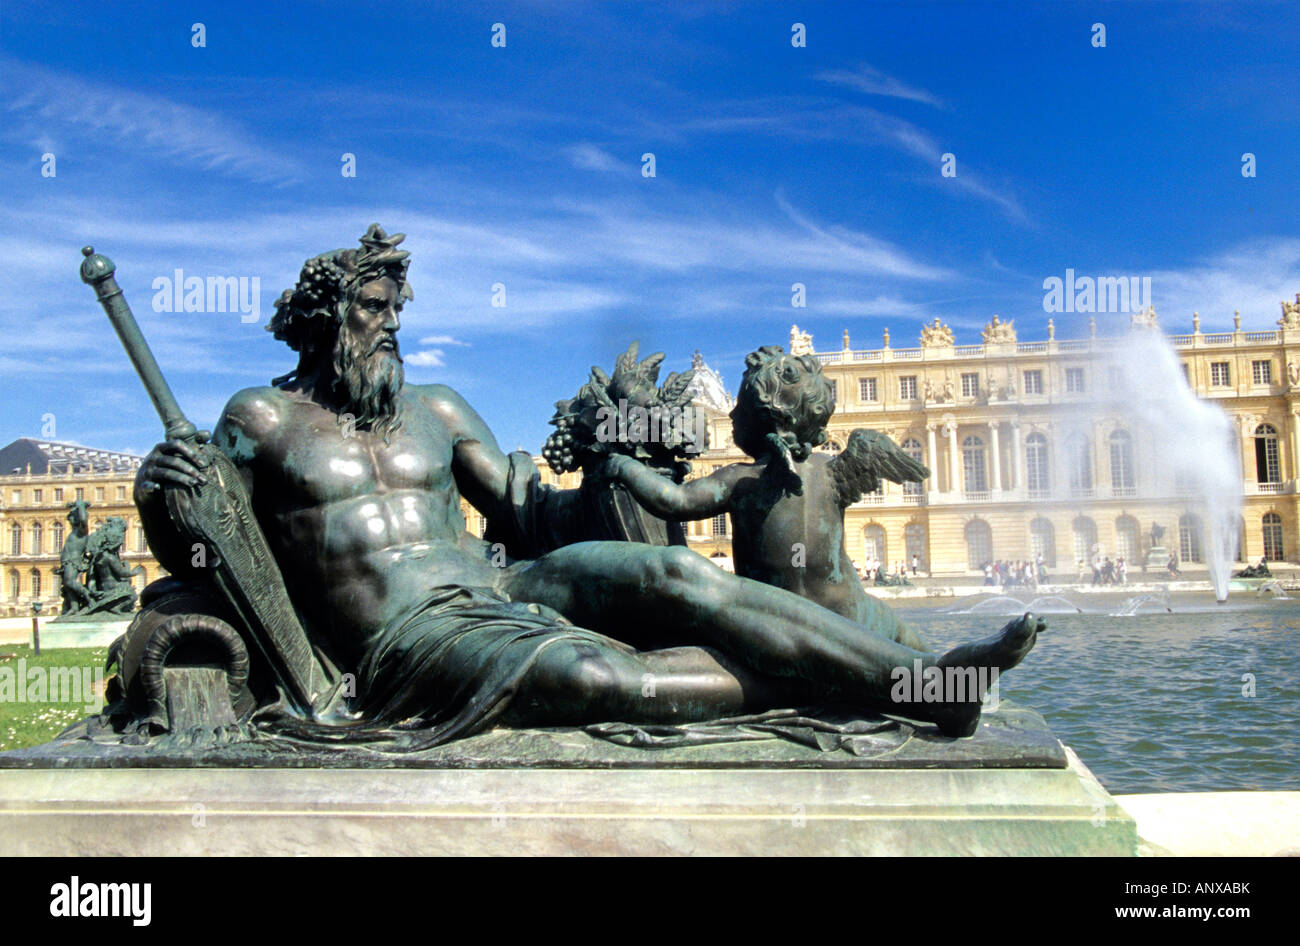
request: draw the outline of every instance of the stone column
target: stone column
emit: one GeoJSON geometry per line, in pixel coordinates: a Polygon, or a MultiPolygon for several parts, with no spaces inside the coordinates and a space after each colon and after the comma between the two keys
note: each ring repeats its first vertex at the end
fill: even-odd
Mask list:
{"type": "Polygon", "coordinates": [[[1292,480],[1300,480],[1300,410],[1292,410],[1292,441],[1293,453],[1291,473],[1292,480]]]}
{"type": "Polygon", "coordinates": [[[999,432],[1000,422],[991,420],[988,425],[991,433],[992,457],[992,470],[991,493],[1000,493],[1002,488],[1000,446],[999,432]]]}
{"type": "Polygon", "coordinates": [[[927,465],[931,471],[931,491],[937,492],[941,473],[938,463],[936,436],[936,425],[932,423],[926,423],[927,437],[927,465]]]}
{"type": "Polygon", "coordinates": [[[944,423],[944,431],[948,438],[949,444],[949,492],[956,495],[960,490],[958,475],[958,461],[957,424],[952,419],[944,423]]]}
{"type": "Polygon", "coordinates": [[[1013,437],[1013,449],[1011,473],[1009,480],[1011,489],[1018,489],[1020,481],[1020,473],[1025,467],[1025,463],[1022,448],[1020,422],[1018,418],[1012,418],[1009,422],[1013,437]]]}

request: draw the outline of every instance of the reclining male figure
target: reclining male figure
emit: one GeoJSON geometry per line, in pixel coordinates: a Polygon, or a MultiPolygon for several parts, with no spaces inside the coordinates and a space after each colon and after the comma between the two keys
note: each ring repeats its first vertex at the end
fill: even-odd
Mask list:
{"type": "MultiPolygon", "coordinates": [[[[839,703],[931,721],[948,735],[972,735],[979,721],[979,701],[891,704],[893,670],[937,666],[1009,669],[1032,648],[1042,622],[1026,614],[993,636],[938,656],[912,649],[787,591],[725,573],[689,549],[620,542],[582,542],[497,568],[493,546],[468,534],[459,507],[460,494],[489,518],[514,516],[509,481],[527,457],[503,455],[482,419],[456,392],[443,385],[405,385],[398,343],[399,313],[412,294],[406,280],[407,252],[395,249],[401,238],[372,225],[358,250],[335,250],[307,261],[296,286],[282,295],[269,328],[299,354],[297,370],[271,386],[245,389],[230,399],[211,438],[241,472],[257,517],[307,629],[341,670],[356,672],[358,693],[350,708],[356,721],[430,728],[449,740],[496,725],[571,725],[604,721],[687,722],[782,707],[839,703]]],[[[173,574],[190,574],[190,551],[171,527],[162,500],[166,489],[187,488],[206,479],[198,454],[185,441],[167,441],[150,452],[137,477],[136,497],[154,553],[173,574]]]]}

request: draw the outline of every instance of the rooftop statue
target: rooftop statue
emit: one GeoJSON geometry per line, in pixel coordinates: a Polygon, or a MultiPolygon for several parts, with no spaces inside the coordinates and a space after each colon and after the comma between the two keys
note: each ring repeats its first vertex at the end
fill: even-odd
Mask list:
{"type": "Polygon", "coordinates": [[[987,345],[1016,343],[1017,338],[1016,332],[1014,328],[1014,320],[1001,321],[998,315],[994,314],[990,322],[982,331],[983,342],[987,345]]]}
{"type": "Polygon", "coordinates": [[[1277,324],[1280,328],[1287,329],[1293,329],[1300,328],[1300,293],[1296,293],[1296,302],[1281,301],[1282,315],[1277,324]]]}
{"type": "Polygon", "coordinates": [[[922,348],[950,347],[954,346],[954,336],[950,327],[941,324],[940,319],[936,317],[931,325],[922,326],[920,337],[920,344],[922,348]]]}
{"type": "MultiPolygon", "coordinates": [[[[330,251],[307,260],[296,285],[282,294],[269,328],[298,355],[296,369],[270,385],[236,392],[209,438],[181,414],[115,283],[112,263],[88,247],[81,277],[95,288],[164,421],[168,438],[149,453],[136,478],[135,497],[153,552],[174,577],[147,589],[141,613],[111,654],[120,669],[95,738],[148,739],[178,729],[237,732],[334,743],[386,741],[419,750],[498,726],[568,726],[607,722],[678,723],[829,702],[931,722],[949,736],[969,736],[979,723],[980,703],[971,697],[899,704],[890,699],[894,668],[1011,668],[1031,649],[1042,623],[1027,615],[990,637],[939,655],[928,652],[884,606],[864,604],[848,584],[835,611],[786,586],[801,579],[769,562],[801,538],[820,569],[853,571],[841,547],[797,519],[801,507],[833,526],[846,499],[897,457],[881,444],[864,441],[837,461],[808,456],[833,406],[819,389],[811,412],[785,398],[807,386],[812,368],[778,354],[754,369],[741,410],[736,434],[761,461],[742,476],[733,471],[727,504],[756,511],[771,501],[786,524],[758,540],[785,544],[750,549],[752,567],[771,569],[774,584],[733,576],[679,545],[585,540],[573,517],[573,492],[545,487],[527,453],[504,454],[476,411],[449,386],[406,384],[398,339],[403,308],[412,298],[402,237],[372,225],[357,248],[330,251]],[[186,647],[203,657],[197,668],[224,667],[223,684],[197,703],[169,684],[186,647]],[[467,533],[459,509],[461,494],[489,519],[484,540],[467,533]],[[652,700],[643,691],[647,676],[657,681],[652,700]]],[[[622,360],[638,392],[649,395],[655,384],[631,354],[622,360]]],[[[676,490],[672,476],[636,466],[676,490]]]]}

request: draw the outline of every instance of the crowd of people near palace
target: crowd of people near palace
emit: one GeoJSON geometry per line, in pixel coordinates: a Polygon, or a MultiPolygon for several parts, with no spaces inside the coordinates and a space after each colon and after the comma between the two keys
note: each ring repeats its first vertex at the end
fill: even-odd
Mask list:
{"type": "Polygon", "coordinates": [[[1000,560],[986,562],[983,566],[985,585],[1007,588],[1024,587],[1032,588],[1049,581],[1043,556],[1039,555],[1036,560],[1018,560],[1014,561],[1000,560]]]}
{"type": "MultiPolygon", "coordinates": [[[[1033,588],[1050,582],[1044,558],[1040,553],[1035,560],[989,560],[981,566],[984,576],[984,585],[1005,588],[1025,587],[1033,588]]],[[[1114,560],[1098,553],[1090,563],[1079,560],[1077,583],[1089,583],[1096,585],[1126,585],[1128,576],[1128,565],[1123,555],[1114,560]]],[[[919,556],[914,554],[909,562],[899,560],[891,566],[872,557],[858,567],[858,574],[863,581],[882,583],[888,581],[901,584],[908,576],[917,577],[923,569],[919,556]]],[[[1166,567],[1171,578],[1181,577],[1178,558],[1173,554],[1166,567]]]]}

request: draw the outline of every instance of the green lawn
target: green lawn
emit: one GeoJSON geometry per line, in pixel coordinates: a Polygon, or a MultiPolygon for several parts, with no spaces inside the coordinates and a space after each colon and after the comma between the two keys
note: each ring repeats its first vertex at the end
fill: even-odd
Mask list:
{"type": "Polygon", "coordinates": [[[102,671],[107,652],[106,648],[46,649],[37,657],[29,645],[0,645],[0,751],[22,748],[47,742],[69,725],[99,711],[103,703],[103,681],[108,678],[102,671]],[[80,685],[86,678],[82,668],[91,668],[92,694],[72,692],[67,681],[75,671],[80,685]],[[20,667],[26,676],[21,686],[18,682],[20,667]]]}

